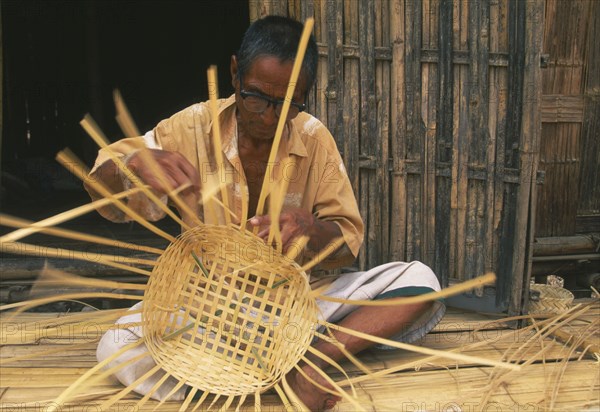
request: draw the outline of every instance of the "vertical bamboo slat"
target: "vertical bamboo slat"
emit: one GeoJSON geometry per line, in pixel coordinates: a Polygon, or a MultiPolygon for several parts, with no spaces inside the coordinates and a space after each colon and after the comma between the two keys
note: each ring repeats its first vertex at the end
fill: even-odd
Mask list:
{"type": "Polygon", "coordinates": [[[406,213],[407,237],[412,240],[406,243],[405,260],[421,260],[423,206],[422,197],[423,183],[422,185],[424,139],[425,133],[421,116],[421,56],[422,34],[422,2],[406,1],[405,12],[405,68],[406,130],[406,164],[407,169],[406,188],[406,198],[407,208],[406,213]]]}
{"type": "Polygon", "coordinates": [[[374,2],[361,1],[359,5],[359,29],[360,83],[360,93],[361,97],[360,118],[361,125],[360,132],[362,154],[366,154],[369,159],[374,159],[376,168],[374,171],[366,170],[361,173],[362,187],[367,189],[367,196],[361,196],[362,210],[367,210],[374,203],[374,210],[366,216],[366,236],[369,242],[369,246],[365,262],[368,267],[374,267],[382,261],[381,252],[382,248],[381,243],[381,198],[383,194],[380,188],[383,180],[380,174],[387,173],[386,166],[380,162],[381,150],[381,138],[377,134],[377,117],[375,101],[375,58],[374,53],[375,49],[374,34],[375,29],[374,2]]]}
{"type": "MultiPolygon", "coordinates": [[[[437,154],[436,160],[440,166],[450,165],[452,160],[453,112],[454,103],[453,94],[453,32],[452,28],[453,10],[452,0],[443,0],[439,1],[438,38],[439,55],[438,82],[437,119],[436,132],[437,154]]],[[[436,242],[434,268],[444,284],[447,284],[450,274],[450,220],[447,213],[450,208],[450,189],[451,185],[448,177],[440,176],[437,180],[436,224],[435,235],[436,242]]]]}
{"type": "Polygon", "coordinates": [[[390,253],[388,257],[392,260],[403,260],[406,241],[406,171],[404,138],[407,130],[405,113],[406,109],[405,91],[406,87],[405,66],[405,0],[392,0],[390,20],[391,31],[392,57],[393,64],[391,70],[391,100],[392,104],[391,119],[391,149],[392,161],[391,194],[390,253]]]}

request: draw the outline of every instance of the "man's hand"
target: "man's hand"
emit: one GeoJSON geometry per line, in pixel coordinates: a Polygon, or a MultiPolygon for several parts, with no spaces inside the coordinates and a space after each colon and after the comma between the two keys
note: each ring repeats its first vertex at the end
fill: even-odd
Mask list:
{"type": "MultiPolygon", "coordinates": [[[[280,215],[279,221],[282,238],[282,249],[284,254],[292,244],[294,240],[301,236],[308,236],[310,239],[307,247],[314,251],[318,251],[325,247],[328,243],[342,235],[339,226],[333,222],[320,220],[305,209],[297,208],[286,208],[280,215]]],[[[271,218],[267,215],[252,217],[249,222],[252,226],[259,227],[259,231],[258,236],[267,241],[271,224],[271,218]]]]}
{"type": "Polygon", "coordinates": [[[164,179],[168,185],[164,185],[159,178],[153,171],[144,161],[144,155],[140,152],[134,153],[130,158],[127,165],[135,175],[157,192],[162,194],[166,193],[171,189],[176,189],[187,184],[191,185],[191,189],[186,189],[182,194],[193,193],[197,193],[200,186],[200,177],[198,172],[190,162],[181,154],[177,152],[172,152],[161,150],[151,149],[147,151],[154,159],[164,174],[164,179]]]}

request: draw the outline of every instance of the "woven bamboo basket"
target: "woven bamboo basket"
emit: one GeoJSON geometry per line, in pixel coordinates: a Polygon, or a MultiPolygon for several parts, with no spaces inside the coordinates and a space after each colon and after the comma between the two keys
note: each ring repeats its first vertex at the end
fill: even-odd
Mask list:
{"type": "Polygon", "coordinates": [[[529,307],[529,314],[561,314],[568,310],[573,301],[574,297],[571,292],[561,287],[557,286],[542,284],[532,284],[530,287],[531,290],[539,292],[539,299],[535,300],[530,300],[529,307]]]}
{"type": "Polygon", "coordinates": [[[201,225],[185,232],[165,250],[152,273],[144,296],[143,319],[145,342],[154,360],[169,373],[200,390],[223,395],[245,395],[268,389],[297,364],[313,339],[318,312],[316,301],[309,295],[310,289],[306,275],[295,262],[287,259],[250,232],[231,226],[201,225]]]}

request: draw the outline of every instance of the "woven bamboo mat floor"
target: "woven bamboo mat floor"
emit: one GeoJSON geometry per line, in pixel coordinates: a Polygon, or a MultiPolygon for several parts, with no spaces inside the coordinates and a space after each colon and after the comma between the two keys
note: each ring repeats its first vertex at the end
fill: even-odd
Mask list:
{"type": "MultiPolygon", "coordinates": [[[[442,322],[420,343],[425,346],[443,350],[459,349],[466,354],[498,360],[518,356],[510,360],[531,361],[529,365],[516,372],[511,372],[438,358],[394,373],[381,379],[370,378],[355,385],[359,401],[369,411],[476,411],[600,410],[600,362],[590,356],[581,357],[581,353],[549,336],[532,342],[534,331],[512,330],[495,317],[451,309],[442,322]],[[524,350],[516,351],[524,342],[529,342],[524,350]]],[[[0,344],[0,358],[4,359],[51,349],[66,349],[37,359],[24,360],[3,365],[0,371],[0,409],[14,411],[41,411],[69,385],[95,364],[95,343],[100,331],[92,324],[83,324],[76,327],[62,326],[60,330],[32,327],[22,328],[25,322],[40,322],[61,316],[57,314],[37,314],[21,314],[17,319],[2,323],[5,339],[0,344]],[[67,345],[79,345],[66,351],[67,345]]],[[[123,388],[110,377],[96,384],[89,393],[70,404],[60,406],[59,411],[97,411],[101,401],[123,388]]],[[[403,351],[386,351],[368,350],[359,357],[374,372],[400,366],[423,358],[423,356],[403,351]]],[[[573,336],[600,317],[600,305],[596,302],[586,314],[570,324],[568,332],[573,336]]],[[[284,410],[276,395],[267,393],[262,398],[264,412],[284,410]]],[[[133,411],[137,395],[129,395],[111,408],[110,411],[133,411]]],[[[180,405],[168,402],[160,407],[160,411],[178,411],[180,405]]],[[[358,375],[356,367],[348,362],[344,367],[350,376],[358,375]]],[[[352,411],[352,404],[342,402],[335,408],[339,411],[352,411]]],[[[600,335],[597,331],[590,339],[597,346],[600,342],[600,335]]],[[[157,404],[149,401],[141,410],[153,410],[157,404]]],[[[250,401],[240,409],[247,411],[253,410],[254,404],[250,401]]],[[[338,380],[342,379],[342,375],[331,373],[338,380]]]]}

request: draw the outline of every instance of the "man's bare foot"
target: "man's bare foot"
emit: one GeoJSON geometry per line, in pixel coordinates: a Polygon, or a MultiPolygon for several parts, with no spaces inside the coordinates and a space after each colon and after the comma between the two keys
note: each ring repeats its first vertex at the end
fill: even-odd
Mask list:
{"type": "MultiPolygon", "coordinates": [[[[292,370],[286,377],[289,384],[295,393],[311,412],[317,412],[332,409],[341,398],[340,396],[336,396],[324,391],[313,384],[296,370],[292,370]]],[[[308,365],[304,365],[302,369],[307,376],[324,387],[333,389],[329,383],[316,371],[308,365]]]]}

